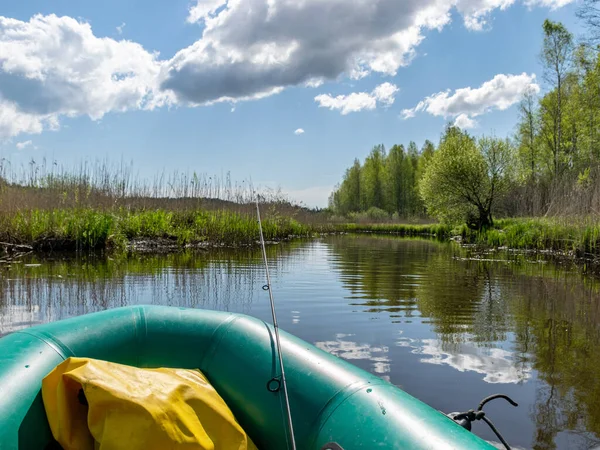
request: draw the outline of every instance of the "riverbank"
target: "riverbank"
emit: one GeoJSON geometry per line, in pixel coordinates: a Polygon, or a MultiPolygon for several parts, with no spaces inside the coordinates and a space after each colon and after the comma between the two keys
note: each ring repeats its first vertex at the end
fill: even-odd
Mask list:
{"type": "Polygon", "coordinates": [[[451,237],[453,232],[453,226],[438,223],[426,224],[412,224],[390,223],[370,224],[348,223],[346,224],[340,224],[336,226],[336,231],[342,232],[355,233],[389,234],[410,237],[435,237],[439,239],[447,239],[451,237]]]}
{"type": "Polygon", "coordinates": [[[514,249],[554,252],[572,256],[576,258],[583,258],[600,262],[600,222],[591,218],[582,218],[514,218],[497,220],[493,228],[479,232],[462,227],[459,234],[466,242],[488,247],[498,248],[503,247],[514,249]]]}
{"type": "Polygon", "coordinates": [[[445,240],[452,239],[464,245],[473,245],[482,249],[510,249],[526,251],[542,252],[588,265],[595,272],[600,271],[600,221],[593,218],[580,218],[513,218],[496,220],[493,227],[482,231],[471,230],[466,225],[452,226],[440,224],[418,225],[392,224],[350,224],[343,226],[346,231],[351,232],[381,234],[394,234],[402,236],[415,236],[434,237],[445,240]]]}
{"type": "MultiPolygon", "coordinates": [[[[6,252],[31,250],[37,252],[60,251],[85,251],[101,249],[130,250],[169,248],[173,250],[193,247],[222,246],[244,246],[255,245],[259,235],[258,224],[254,215],[224,210],[194,210],[172,211],[165,210],[137,211],[122,209],[114,211],[99,211],[91,209],[46,210],[20,211],[0,218],[0,239],[6,252]]],[[[263,230],[266,241],[280,241],[298,237],[309,237],[317,233],[333,231],[335,227],[326,224],[312,225],[301,223],[292,217],[264,211],[263,230]]]]}
{"type": "MultiPolygon", "coordinates": [[[[225,210],[132,210],[124,208],[105,211],[88,208],[19,211],[0,217],[0,259],[32,251],[36,252],[110,250],[137,253],[168,252],[215,247],[240,247],[257,245],[258,225],[254,213],[225,210]]],[[[452,240],[485,248],[507,248],[519,250],[540,251],[592,262],[600,268],[600,222],[590,218],[517,218],[497,220],[492,228],[480,232],[468,229],[466,225],[385,223],[381,224],[333,223],[322,220],[298,220],[294,217],[271,210],[266,204],[263,211],[263,230],[266,241],[278,242],[300,237],[307,238],[326,233],[356,233],[389,234],[410,237],[431,237],[442,240],[452,240]]]]}

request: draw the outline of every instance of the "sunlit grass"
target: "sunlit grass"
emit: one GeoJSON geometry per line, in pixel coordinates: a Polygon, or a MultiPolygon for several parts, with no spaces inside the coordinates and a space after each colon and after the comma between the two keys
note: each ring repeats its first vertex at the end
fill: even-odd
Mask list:
{"type": "MultiPolygon", "coordinates": [[[[259,239],[259,231],[256,216],[223,210],[205,211],[167,211],[163,210],[143,211],[129,211],[124,209],[113,211],[99,211],[91,209],[66,209],[64,210],[42,210],[20,211],[0,218],[0,240],[16,243],[31,244],[52,240],[62,242],[81,249],[89,249],[109,247],[124,247],[129,240],[145,238],[151,239],[156,238],[172,239],[182,245],[203,242],[230,245],[252,245],[259,239]]],[[[290,217],[266,214],[263,220],[263,231],[266,240],[280,240],[295,237],[307,237],[319,231],[321,227],[305,225],[290,217]]]]}
{"type": "Polygon", "coordinates": [[[466,225],[454,226],[442,224],[426,224],[422,225],[404,224],[342,224],[337,227],[338,231],[380,234],[395,234],[403,236],[433,236],[444,239],[460,235],[465,243],[472,243],[490,247],[504,247],[516,249],[547,250],[565,252],[572,252],[578,256],[595,256],[600,255],[600,220],[592,217],[559,217],[557,218],[514,218],[500,219],[495,221],[494,227],[480,232],[471,230],[466,225]]]}
{"type": "Polygon", "coordinates": [[[460,232],[464,238],[471,242],[493,247],[505,247],[519,249],[546,250],[573,252],[578,256],[595,255],[599,254],[600,232],[600,221],[591,217],[558,217],[556,218],[514,218],[497,220],[493,228],[480,232],[472,231],[463,226],[460,232]]]}
{"type": "Polygon", "coordinates": [[[434,236],[440,238],[451,237],[452,226],[441,224],[398,224],[394,223],[384,224],[358,224],[352,223],[338,226],[338,231],[383,234],[395,234],[403,236],[434,236]]]}
{"type": "Polygon", "coordinates": [[[133,165],[114,165],[102,160],[71,167],[32,161],[27,167],[17,168],[2,160],[0,164],[0,241],[16,244],[30,244],[38,248],[86,250],[101,248],[127,248],[132,241],[166,239],[182,246],[204,243],[235,246],[255,244],[259,237],[255,205],[257,196],[261,203],[265,239],[278,241],[295,236],[310,236],[321,231],[331,231],[334,227],[329,224],[325,215],[292,202],[278,190],[256,187],[249,182],[234,183],[228,175],[214,176],[189,172],[161,173],[150,179],[134,177],[133,165]]]}

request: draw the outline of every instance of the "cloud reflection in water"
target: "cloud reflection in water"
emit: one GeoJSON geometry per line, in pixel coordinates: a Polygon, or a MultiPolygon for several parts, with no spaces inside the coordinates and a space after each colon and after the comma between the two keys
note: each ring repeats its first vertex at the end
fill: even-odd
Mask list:
{"type": "Polygon", "coordinates": [[[518,365],[514,353],[501,348],[490,348],[478,347],[469,343],[456,344],[451,351],[444,348],[442,341],[435,339],[416,340],[407,338],[401,338],[396,342],[399,346],[413,348],[412,353],[425,356],[419,362],[440,365],[447,365],[461,372],[470,371],[485,375],[483,381],[493,384],[505,384],[525,382],[531,377],[532,367],[528,361],[518,365]]]}
{"type": "Polygon", "coordinates": [[[315,346],[329,353],[346,360],[366,360],[372,362],[372,372],[389,381],[389,376],[384,375],[391,371],[389,354],[389,347],[385,346],[378,347],[363,343],[359,343],[343,339],[352,336],[352,334],[336,334],[336,340],[328,341],[316,342],[315,346]]]}

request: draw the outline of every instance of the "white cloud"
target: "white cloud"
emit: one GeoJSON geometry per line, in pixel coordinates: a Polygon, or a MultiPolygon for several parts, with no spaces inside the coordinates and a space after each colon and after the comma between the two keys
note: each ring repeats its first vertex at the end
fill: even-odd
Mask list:
{"type": "Polygon", "coordinates": [[[306,80],[305,86],[309,88],[315,88],[319,87],[324,83],[324,79],[322,78],[312,78],[307,81],[306,80]]]}
{"type": "Polygon", "coordinates": [[[469,117],[469,116],[465,114],[461,114],[456,117],[456,118],[454,122],[454,125],[460,128],[465,129],[469,129],[474,128],[477,126],[477,122],[469,117]]]}
{"type": "Polygon", "coordinates": [[[364,110],[372,110],[376,108],[376,99],[369,93],[362,92],[360,93],[352,93],[348,95],[340,95],[333,97],[329,94],[322,94],[315,97],[315,101],[319,103],[319,107],[325,107],[334,110],[340,110],[343,116],[352,112],[356,112],[364,110]]]}
{"type": "Polygon", "coordinates": [[[137,43],[94,37],[90,25],[68,17],[46,16],[36,15],[26,22],[0,16],[0,139],[23,133],[39,133],[46,128],[54,129],[58,127],[60,116],[70,116],[87,115],[94,120],[102,118],[107,112],[145,108],[150,109],[165,102],[168,96],[156,90],[160,65],[157,56],[146,51],[137,43]]]}
{"type": "Polygon", "coordinates": [[[371,93],[362,92],[356,93],[352,93],[348,95],[339,95],[334,97],[329,94],[323,94],[316,96],[314,100],[322,107],[328,108],[332,110],[338,110],[344,115],[354,112],[358,112],[364,110],[372,110],[376,108],[378,102],[385,106],[389,106],[393,104],[395,99],[395,95],[399,90],[396,86],[390,83],[383,83],[375,88],[371,93]]]}
{"type": "Polygon", "coordinates": [[[395,75],[399,68],[409,64],[428,30],[442,30],[451,20],[451,13],[455,10],[462,15],[465,26],[473,30],[481,30],[487,25],[492,11],[505,9],[518,2],[555,8],[570,0],[303,0],[197,0],[190,8],[188,22],[204,22],[202,37],[192,45],[178,52],[173,59],[167,62],[161,75],[161,88],[172,91],[180,103],[203,104],[224,101],[253,99],[279,92],[289,86],[311,86],[343,76],[359,79],[375,72],[385,75],[395,75]]]}
{"type": "Polygon", "coordinates": [[[396,94],[399,90],[396,85],[386,82],[376,87],[373,91],[372,95],[380,102],[387,106],[390,106],[394,103],[396,94]]]}
{"type": "MultiPolygon", "coordinates": [[[[480,31],[489,25],[490,16],[493,11],[497,9],[504,10],[516,3],[518,0],[455,0],[456,9],[463,17],[464,24],[466,28],[475,31],[480,31]]],[[[523,4],[531,9],[535,7],[545,7],[554,10],[575,2],[577,0],[523,0],[523,4]]]]}
{"type": "Polygon", "coordinates": [[[504,110],[518,102],[527,91],[537,93],[540,89],[534,74],[523,73],[519,75],[510,75],[498,74],[491,80],[485,82],[478,88],[469,87],[456,90],[451,96],[450,90],[437,93],[427,97],[413,108],[402,110],[402,116],[406,119],[413,117],[419,112],[426,112],[432,115],[447,118],[455,118],[455,125],[470,128],[476,125],[473,118],[493,110],[504,110]]]}
{"type": "Polygon", "coordinates": [[[28,147],[32,147],[34,148],[32,140],[29,140],[25,141],[16,143],[16,147],[18,150],[22,150],[28,147]]]}
{"type": "Polygon", "coordinates": [[[303,85],[314,86],[343,75],[358,78],[375,72],[393,76],[400,67],[409,63],[426,30],[442,27],[450,21],[451,4],[444,0],[371,0],[302,0],[217,0],[195,3],[190,11],[188,21],[204,21],[205,25],[201,39],[179,52],[164,66],[161,88],[173,91],[181,103],[200,104],[236,99],[250,99],[278,92],[288,86],[303,85]]]}
{"type": "Polygon", "coordinates": [[[544,7],[549,8],[553,10],[560,8],[572,3],[575,3],[576,0],[525,0],[525,5],[531,8],[536,7],[544,7]]]}
{"type": "Polygon", "coordinates": [[[116,27],[116,29],[119,35],[122,35],[124,27],[126,26],[126,24],[124,21],[121,25],[116,27]]]}
{"type": "MultiPolygon", "coordinates": [[[[0,139],[24,133],[39,133],[46,129],[58,129],[60,118],[86,115],[95,121],[110,112],[152,108],[166,104],[203,105],[224,101],[235,102],[262,98],[279,93],[288,86],[317,86],[340,77],[361,78],[373,73],[392,76],[403,66],[409,64],[429,30],[441,30],[450,22],[453,9],[461,14],[468,29],[482,29],[492,11],[506,8],[516,2],[555,9],[568,4],[569,0],[241,0],[196,0],[190,7],[187,19],[189,23],[202,23],[200,39],[168,60],[159,60],[157,53],[149,52],[138,43],[93,35],[91,24],[68,17],[35,15],[28,22],[0,16],[0,139]]],[[[362,109],[373,108],[373,95],[383,105],[386,101],[385,92],[347,96],[362,109]]],[[[124,23],[116,29],[120,35],[123,31],[124,23]]]]}
{"type": "Polygon", "coordinates": [[[488,23],[490,14],[493,10],[498,9],[504,10],[515,3],[516,0],[457,0],[456,5],[457,10],[463,15],[464,24],[466,28],[476,31],[482,30],[488,23]]]}
{"type": "Polygon", "coordinates": [[[189,12],[187,19],[188,23],[194,23],[203,21],[214,16],[214,15],[218,9],[226,4],[228,0],[196,0],[196,4],[190,7],[189,12]]]}
{"type": "Polygon", "coordinates": [[[294,134],[299,135],[304,134],[305,132],[305,130],[301,128],[299,128],[294,131],[294,134]]]}

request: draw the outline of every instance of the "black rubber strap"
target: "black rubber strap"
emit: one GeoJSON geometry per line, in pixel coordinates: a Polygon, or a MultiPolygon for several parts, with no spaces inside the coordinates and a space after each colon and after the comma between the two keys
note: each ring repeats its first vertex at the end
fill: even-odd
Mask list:
{"type": "Polygon", "coordinates": [[[325,444],[321,449],[322,450],[343,450],[343,448],[338,444],[334,442],[330,442],[332,443],[325,444]]]}

